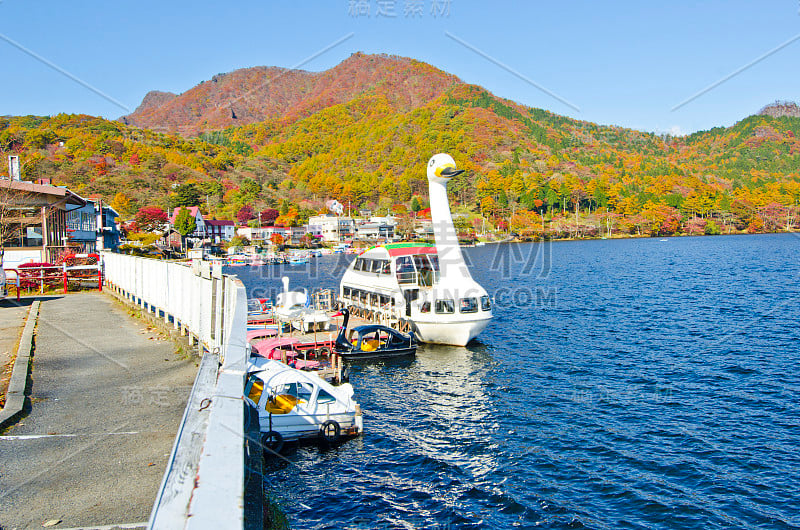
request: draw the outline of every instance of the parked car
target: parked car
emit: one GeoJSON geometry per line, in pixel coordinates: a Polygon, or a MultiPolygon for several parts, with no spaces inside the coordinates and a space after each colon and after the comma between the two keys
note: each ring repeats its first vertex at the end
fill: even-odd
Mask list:
{"type": "Polygon", "coordinates": [[[7,278],[5,272],[2,268],[2,262],[0,262],[0,300],[3,300],[8,294],[7,282],[7,278]]]}

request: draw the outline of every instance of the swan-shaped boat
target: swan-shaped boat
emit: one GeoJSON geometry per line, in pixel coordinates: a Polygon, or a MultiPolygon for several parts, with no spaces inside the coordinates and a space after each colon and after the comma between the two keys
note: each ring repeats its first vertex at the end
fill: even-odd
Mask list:
{"type": "Polygon", "coordinates": [[[273,308],[274,315],[279,321],[291,322],[293,327],[303,332],[324,331],[328,329],[330,319],[324,311],[318,310],[311,307],[310,299],[306,290],[300,291],[289,291],[289,278],[285,276],[282,278],[283,290],[277,297],[277,302],[273,308]]]}
{"type": "Polygon", "coordinates": [[[342,308],[338,313],[331,316],[343,316],[344,320],[334,345],[334,351],[346,359],[368,359],[382,357],[392,357],[412,355],[416,352],[416,346],[413,334],[405,334],[387,326],[372,324],[358,326],[348,331],[348,326],[350,315],[346,308],[342,308]]]}
{"type": "Polygon", "coordinates": [[[485,289],[472,278],[461,252],[448,201],[446,188],[448,181],[464,171],[456,169],[455,161],[448,154],[437,154],[430,159],[427,170],[435,246],[413,243],[392,243],[370,249],[354,260],[343,275],[340,286],[340,300],[349,308],[357,308],[391,324],[403,320],[410,323],[417,339],[422,342],[464,346],[486,328],[492,317],[491,301],[485,289]]]}

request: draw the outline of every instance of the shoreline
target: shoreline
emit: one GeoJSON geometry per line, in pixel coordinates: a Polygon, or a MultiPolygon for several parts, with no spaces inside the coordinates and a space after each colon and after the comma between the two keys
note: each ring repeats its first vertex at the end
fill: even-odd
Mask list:
{"type": "MultiPolygon", "coordinates": [[[[559,238],[514,238],[496,241],[482,241],[486,244],[517,243],[567,242],[614,240],[662,239],[683,238],[695,237],[693,238],[714,237],[743,236],[776,235],[795,235],[800,234],[800,230],[794,230],[790,231],[763,232],[753,233],[743,232],[720,234],[678,234],[657,236],[645,235],[633,235],[602,237],[559,238]]],[[[462,248],[469,248],[476,245],[462,245],[462,248]]]]}

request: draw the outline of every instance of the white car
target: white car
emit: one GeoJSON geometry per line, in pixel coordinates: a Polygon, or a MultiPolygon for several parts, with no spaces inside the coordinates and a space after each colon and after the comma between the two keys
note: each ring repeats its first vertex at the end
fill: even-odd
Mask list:
{"type": "Polygon", "coordinates": [[[313,373],[295,369],[276,361],[260,359],[251,363],[244,391],[245,400],[257,408],[263,446],[275,452],[280,451],[284,441],[292,441],[307,438],[316,438],[329,443],[334,443],[343,437],[360,435],[363,431],[363,417],[359,406],[353,398],[353,387],[348,383],[338,386],[333,386],[313,373]]]}
{"type": "Polygon", "coordinates": [[[2,268],[2,263],[0,260],[0,301],[6,298],[8,294],[7,279],[5,272],[2,268]]]}

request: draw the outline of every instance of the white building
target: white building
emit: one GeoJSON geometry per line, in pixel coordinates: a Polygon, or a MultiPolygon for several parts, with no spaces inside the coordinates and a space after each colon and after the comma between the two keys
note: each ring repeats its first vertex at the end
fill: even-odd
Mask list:
{"type": "Polygon", "coordinates": [[[394,239],[395,235],[396,219],[389,217],[372,217],[368,220],[360,220],[356,221],[356,237],[360,239],[371,240],[377,240],[381,239],[390,241],[394,239]]]}
{"type": "Polygon", "coordinates": [[[350,217],[340,217],[328,214],[310,217],[308,223],[308,232],[317,236],[321,236],[325,242],[341,242],[352,239],[355,234],[355,221],[350,217]]]}
{"type": "Polygon", "coordinates": [[[247,238],[253,245],[268,245],[271,241],[274,234],[277,234],[281,236],[283,243],[295,245],[299,244],[303,236],[307,233],[305,227],[289,227],[269,226],[267,227],[243,227],[237,229],[237,234],[241,237],[247,238]]]}
{"type": "Polygon", "coordinates": [[[213,220],[205,220],[206,233],[212,244],[218,244],[224,241],[230,241],[236,234],[236,229],[234,221],[220,220],[213,220]]]}

